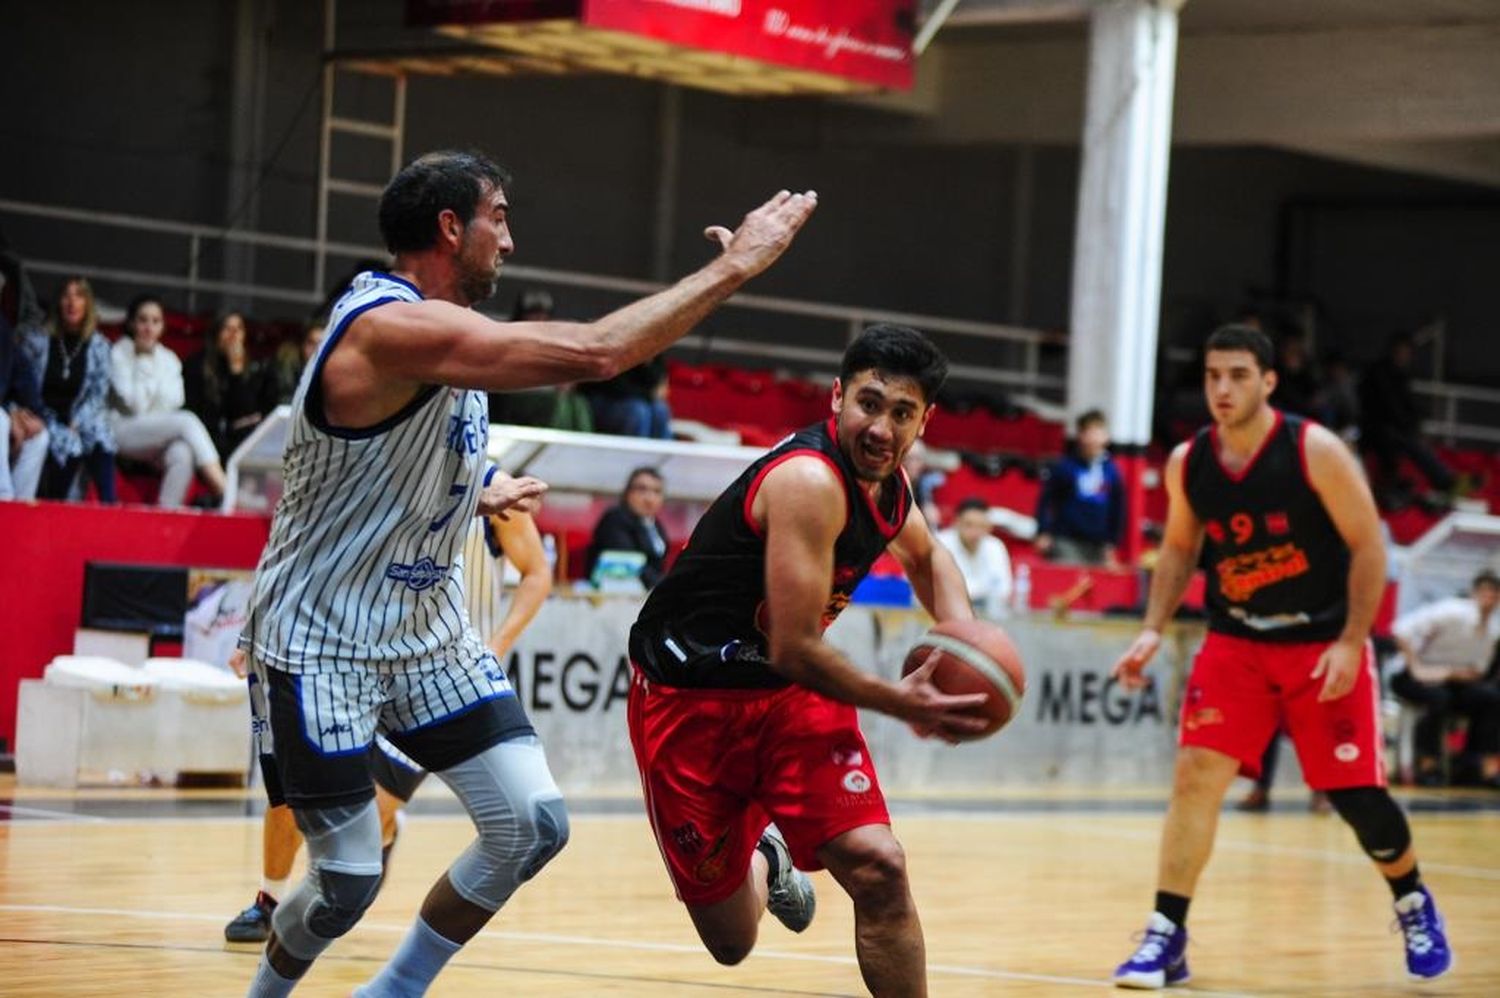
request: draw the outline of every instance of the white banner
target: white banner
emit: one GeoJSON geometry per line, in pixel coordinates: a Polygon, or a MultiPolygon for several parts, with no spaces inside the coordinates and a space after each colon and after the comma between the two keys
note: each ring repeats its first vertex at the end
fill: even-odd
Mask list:
{"type": "MultiPolygon", "coordinates": [[[[1092,621],[1060,623],[1036,616],[1007,621],[1006,628],[1023,654],[1029,685],[1018,716],[997,737],[956,747],[917,738],[902,722],[868,713],[861,719],[883,784],[893,794],[1044,784],[1162,786],[1169,782],[1174,751],[1178,690],[1202,630],[1191,627],[1173,631],[1152,669],[1154,681],[1142,694],[1127,693],[1108,678],[1109,668],[1137,631],[1137,622],[1092,621]]],[[[565,791],[632,791],[639,787],[626,727],[626,701],[631,677],[625,642],[639,607],[636,599],[551,598],[517,644],[506,666],[521,700],[544,741],[554,774],[565,791]]],[[[907,652],[927,627],[919,613],[852,606],[829,632],[829,640],[860,666],[894,679],[907,652]]]]}

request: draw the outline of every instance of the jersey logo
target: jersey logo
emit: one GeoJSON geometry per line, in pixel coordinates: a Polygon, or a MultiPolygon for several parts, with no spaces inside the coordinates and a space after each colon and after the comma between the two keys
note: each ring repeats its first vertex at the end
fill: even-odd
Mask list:
{"type": "Polygon", "coordinates": [[[450,566],[438,565],[430,556],[425,556],[411,564],[393,563],[388,566],[385,573],[386,578],[403,583],[413,591],[420,592],[430,588],[446,578],[450,566]]]}
{"type": "Polygon", "coordinates": [[[1310,568],[1306,553],[1292,542],[1258,551],[1229,556],[1220,560],[1215,566],[1221,592],[1230,602],[1245,602],[1263,587],[1305,574],[1310,568]]]}
{"type": "Polygon", "coordinates": [[[472,420],[466,412],[450,412],[446,448],[466,457],[479,452],[487,436],[487,427],[476,411],[472,420]]]}
{"type": "Polygon", "coordinates": [[[1264,518],[1266,528],[1268,532],[1274,535],[1286,535],[1292,531],[1288,514],[1284,512],[1272,512],[1266,514],[1264,518]]]}

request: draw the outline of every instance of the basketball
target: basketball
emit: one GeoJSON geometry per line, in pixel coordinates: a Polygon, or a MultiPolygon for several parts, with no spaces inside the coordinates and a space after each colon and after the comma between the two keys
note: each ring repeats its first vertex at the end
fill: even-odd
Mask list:
{"type": "Polygon", "coordinates": [[[903,677],[920,667],[935,649],[941,652],[932,674],[932,681],[943,693],[954,694],[988,693],[988,700],[973,712],[990,722],[982,731],[958,734],[959,740],[970,741],[991,737],[1008,723],[1018,709],[1025,690],[1025,677],[1020,655],[1014,644],[1000,627],[980,621],[965,620],[940,623],[931,629],[908,653],[902,668],[903,677]]]}

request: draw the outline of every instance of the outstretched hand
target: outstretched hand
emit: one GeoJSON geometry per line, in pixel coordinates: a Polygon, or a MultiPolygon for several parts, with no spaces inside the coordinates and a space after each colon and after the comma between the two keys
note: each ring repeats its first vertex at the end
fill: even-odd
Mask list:
{"type": "Polygon", "coordinates": [[[533,514],[540,508],[542,497],[550,487],[543,481],[529,476],[515,478],[502,471],[496,474],[490,484],[481,490],[476,511],[477,516],[493,515],[507,521],[509,512],[533,514]]]}
{"type": "Polygon", "coordinates": [[[719,245],[725,258],[733,261],[743,272],[745,277],[752,277],[770,267],[785,251],[817,206],[818,199],[815,191],[794,194],[783,189],[761,206],[748,213],[738,228],[732,232],[724,226],[712,225],[704,230],[705,237],[719,245]]]}

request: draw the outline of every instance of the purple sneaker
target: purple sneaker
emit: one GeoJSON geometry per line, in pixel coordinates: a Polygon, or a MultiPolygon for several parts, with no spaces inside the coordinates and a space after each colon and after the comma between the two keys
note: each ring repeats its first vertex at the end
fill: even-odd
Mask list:
{"type": "Polygon", "coordinates": [[[1116,987],[1153,990],[1189,981],[1190,975],[1185,956],[1188,934],[1186,928],[1177,925],[1159,913],[1153,913],[1133,955],[1116,969],[1113,979],[1116,987]]]}
{"type": "Polygon", "coordinates": [[[1446,938],[1444,922],[1427,887],[1423,886],[1395,902],[1399,928],[1404,937],[1406,963],[1409,975],[1415,979],[1437,978],[1451,968],[1454,959],[1446,938]]]}

